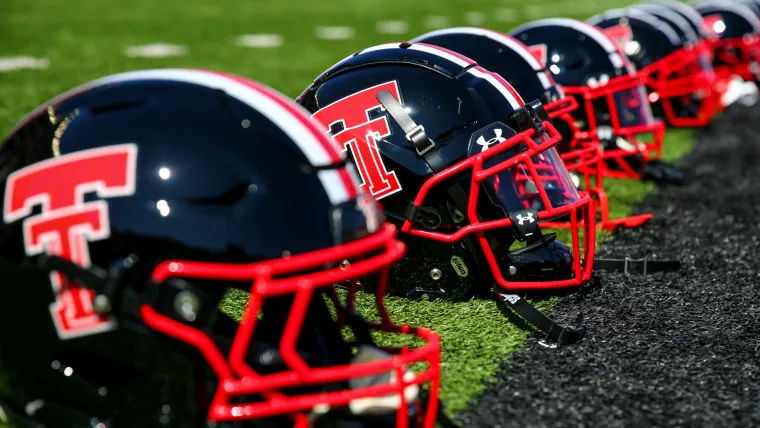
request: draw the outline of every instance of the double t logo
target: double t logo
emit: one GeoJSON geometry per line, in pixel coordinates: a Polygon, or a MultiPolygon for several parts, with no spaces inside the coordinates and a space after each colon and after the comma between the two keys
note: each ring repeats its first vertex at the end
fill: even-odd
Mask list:
{"type": "MultiPolygon", "coordinates": [[[[5,193],[3,216],[5,224],[25,218],[22,225],[26,255],[31,256],[47,253],[67,259],[84,267],[89,267],[91,263],[88,242],[105,239],[111,235],[107,201],[103,200],[84,202],[84,195],[88,192],[95,192],[101,198],[127,196],[135,194],[135,179],[137,148],[136,144],[125,144],[82,151],[40,162],[12,173],[8,178],[5,193]],[[32,209],[37,205],[41,206],[41,214],[32,216],[32,209]]],[[[98,315],[93,308],[94,292],[73,283],[63,276],[55,272],[50,276],[56,299],[49,307],[59,336],[63,339],[97,333],[111,329],[114,325],[112,320],[98,315]]]]}

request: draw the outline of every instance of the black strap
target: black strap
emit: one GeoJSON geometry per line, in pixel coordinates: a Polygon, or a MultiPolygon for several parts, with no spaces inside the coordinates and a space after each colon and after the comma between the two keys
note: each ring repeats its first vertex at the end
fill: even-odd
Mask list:
{"type": "Polygon", "coordinates": [[[416,206],[413,201],[409,201],[404,211],[405,218],[419,225],[428,230],[434,230],[441,226],[442,222],[441,214],[433,207],[416,206]]]}
{"type": "Polygon", "coordinates": [[[389,114],[405,133],[407,139],[413,144],[418,155],[424,158],[435,174],[442,171],[448,166],[443,160],[438,152],[434,149],[436,145],[426,134],[423,126],[415,123],[389,91],[384,90],[377,94],[377,98],[389,114]]]}
{"type": "Polygon", "coordinates": [[[578,342],[582,337],[585,332],[585,317],[582,312],[578,315],[576,327],[568,327],[562,326],[555,321],[545,315],[533,306],[517,295],[496,292],[498,299],[536,328],[554,341],[559,346],[578,342]]]}
{"type": "Polygon", "coordinates": [[[676,260],[648,260],[647,258],[633,259],[627,257],[624,259],[608,259],[600,258],[594,259],[593,269],[601,271],[620,272],[628,274],[641,274],[645,275],[649,273],[666,272],[671,272],[678,271],[681,267],[681,262],[676,260]]]}
{"type": "Polygon", "coordinates": [[[58,272],[70,280],[78,284],[93,290],[98,294],[102,293],[109,278],[107,273],[103,270],[95,266],[88,268],[84,268],[79,265],[68,260],[55,255],[41,254],[38,258],[37,262],[41,269],[51,272],[54,271],[58,272]]]}
{"type": "Polygon", "coordinates": [[[540,239],[542,235],[539,225],[538,211],[533,209],[524,209],[526,210],[510,211],[508,215],[512,221],[515,235],[521,241],[533,242],[540,239]]]}

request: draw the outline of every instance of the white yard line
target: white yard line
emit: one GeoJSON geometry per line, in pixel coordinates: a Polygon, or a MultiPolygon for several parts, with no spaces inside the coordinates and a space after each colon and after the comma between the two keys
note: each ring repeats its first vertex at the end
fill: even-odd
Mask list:
{"type": "Polygon", "coordinates": [[[523,15],[530,20],[537,19],[542,17],[557,16],[561,14],[559,11],[559,4],[554,4],[548,11],[546,5],[526,5],[523,9],[523,15]]]}
{"type": "Polygon", "coordinates": [[[449,26],[449,16],[444,16],[433,15],[425,17],[424,25],[426,28],[435,29],[444,28],[449,26]]]}
{"type": "Polygon", "coordinates": [[[267,48],[278,47],[283,44],[283,38],[277,34],[247,34],[236,37],[236,43],[238,45],[251,48],[267,48]]]}
{"type": "Polygon", "coordinates": [[[495,12],[495,20],[502,22],[514,22],[518,20],[520,15],[518,9],[508,8],[498,8],[495,12]]]}
{"type": "Polygon", "coordinates": [[[354,38],[354,29],[350,27],[342,26],[332,26],[328,27],[315,27],[315,34],[317,38],[327,40],[348,40],[354,38]]]}
{"type": "Polygon", "coordinates": [[[465,22],[469,25],[474,26],[480,26],[484,24],[486,20],[486,14],[482,12],[475,11],[465,12],[464,18],[465,22]]]}
{"type": "Polygon", "coordinates": [[[383,34],[407,34],[409,26],[406,21],[394,20],[389,20],[387,21],[378,21],[376,24],[376,29],[378,33],[383,34]]]}
{"type": "Polygon", "coordinates": [[[182,56],[186,56],[188,51],[187,47],[178,45],[163,43],[154,43],[145,45],[131,46],[127,47],[124,51],[124,54],[129,57],[160,58],[182,56]]]}
{"type": "Polygon", "coordinates": [[[28,69],[46,69],[49,65],[49,61],[48,59],[23,56],[18,56],[14,57],[0,57],[0,72],[7,72],[28,69]]]}

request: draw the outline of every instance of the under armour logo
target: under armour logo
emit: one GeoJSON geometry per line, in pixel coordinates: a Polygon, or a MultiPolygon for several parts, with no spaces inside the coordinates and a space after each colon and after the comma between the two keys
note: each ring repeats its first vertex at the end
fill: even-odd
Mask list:
{"type": "Polygon", "coordinates": [[[522,214],[517,215],[518,225],[523,225],[525,221],[528,221],[528,223],[534,223],[535,219],[533,217],[533,213],[528,211],[527,215],[523,216],[522,214]]]}
{"type": "Polygon", "coordinates": [[[520,299],[520,297],[516,295],[502,294],[500,293],[499,295],[502,299],[503,301],[507,301],[511,304],[516,304],[520,299]]]}
{"type": "Polygon", "coordinates": [[[507,139],[502,137],[503,130],[499,128],[495,128],[494,131],[495,137],[491,139],[486,141],[482,135],[475,141],[478,145],[482,146],[481,153],[487,150],[490,146],[501,143],[507,139]]]}

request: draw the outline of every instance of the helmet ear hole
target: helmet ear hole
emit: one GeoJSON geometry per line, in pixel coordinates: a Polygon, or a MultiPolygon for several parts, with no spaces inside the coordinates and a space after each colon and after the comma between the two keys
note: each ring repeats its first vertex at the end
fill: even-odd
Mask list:
{"type": "Polygon", "coordinates": [[[187,324],[196,325],[209,325],[213,323],[217,315],[216,305],[213,298],[199,287],[192,283],[182,278],[173,277],[168,279],[157,287],[161,290],[157,299],[157,305],[159,312],[163,313],[174,319],[187,324]]]}
{"type": "MultiPolygon", "coordinates": [[[[433,290],[447,299],[456,300],[463,300],[469,298],[480,282],[477,277],[481,272],[470,253],[461,243],[453,244],[440,243],[428,240],[408,239],[408,252],[405,257],[391,268],[391,275],[395,280],[390,291],[392,295],[416,298],[425,296],[414,296],[418,290],[433,290]]],[[[435,293],[427,293],[429,298],[435,293]]]]}

